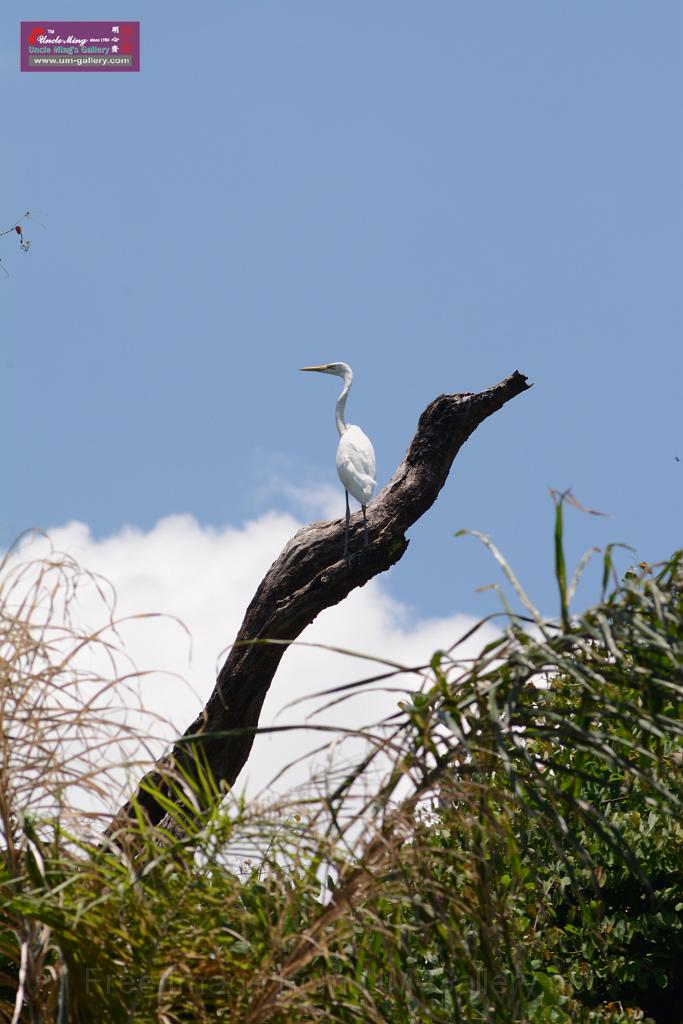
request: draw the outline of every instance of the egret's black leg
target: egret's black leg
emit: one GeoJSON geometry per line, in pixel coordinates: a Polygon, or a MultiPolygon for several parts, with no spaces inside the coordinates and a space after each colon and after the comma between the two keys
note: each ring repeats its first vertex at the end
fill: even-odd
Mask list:
{"type": "Polygon", "coordinates": [[[346,499],[346,509],[345,532],[344,555],[344,560],[348,563],[349,559],[348,555],[349,541],[350,517],[349,498],[348,491],[345,491],[346,499]]]}
{"type": "Polygon", "coordinates": [[[365,504],[363,504],[362,507],[364,526],[364,542],[366,547],[369,546],[369,541],[367,525],[366,508],[365,504]]]}

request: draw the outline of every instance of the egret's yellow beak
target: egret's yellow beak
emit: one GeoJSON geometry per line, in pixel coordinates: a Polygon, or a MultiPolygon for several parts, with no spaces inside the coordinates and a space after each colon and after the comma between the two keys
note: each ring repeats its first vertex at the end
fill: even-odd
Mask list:
{"type": "Polygon", "coordinates": [[[308,366],[299,369],[302,371],[314,371],[325,372],[328,368],[329,363],[324,365],[314,366],[308,366]]]}

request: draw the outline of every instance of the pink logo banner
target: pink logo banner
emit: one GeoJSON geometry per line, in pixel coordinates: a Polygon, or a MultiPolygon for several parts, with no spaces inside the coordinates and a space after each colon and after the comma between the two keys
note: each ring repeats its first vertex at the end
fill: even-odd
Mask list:
{"type": "Polygon", "coordinates": [[[21,22],[20,50],[21,54],[21,71],[39,72],[44,71],[110,71],[119,72],[140,70],[140,22],[83,22],[42,20],[29,22],[21,22]]]}

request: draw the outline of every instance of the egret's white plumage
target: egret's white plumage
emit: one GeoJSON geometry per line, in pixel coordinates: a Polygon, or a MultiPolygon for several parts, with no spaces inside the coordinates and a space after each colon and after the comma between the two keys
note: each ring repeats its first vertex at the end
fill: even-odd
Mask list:
{"type": "Polygon", "coordinates": [[[353,374],[347,363],[336,362],[318,366],[304,367],[303,370],[321,372],[343,377],[344,385],[336,405],[336,425],[340,437],[336,457],[336,463],[338,474],[346,492],[346,523],[345,558],[348,553],[348,538],[349,512],[348,497],[349,493],[361,504],[365,527],[365,542],[368,543],[367,530],[366,507],[376,487],[376,464],[374,450],[372,444],[360,427],[346,423],[344,417],[346,401],[352,384],[353,374]]]}
{"type": "Polygon", "coordinates": [[[339,476],[346,489],[361,505],[367,505],[376,486],[375,476],[376,472],[374,448],[360,427],[350,424],[340,438],[336,455],[336,465],[339,476]]]}

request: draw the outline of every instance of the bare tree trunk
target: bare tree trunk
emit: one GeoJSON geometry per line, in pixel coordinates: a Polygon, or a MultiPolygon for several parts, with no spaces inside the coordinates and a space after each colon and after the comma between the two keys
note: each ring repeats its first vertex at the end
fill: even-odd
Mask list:
{"type": "MultiPolygon", "coordinates": [[[[404,533],[426,512],[438,496],[460,447],[485,419],[531,386],[518,371],[482,393],[441,395],[423,411],[408,451],[388,484],[366,510],[371,546],[363,547],[363,523],[360,511],[351,517],[350,545],[354,553],[348,566],[343,559],[344,521],[315,522],[297,531],[268,571],[248,607],[241,628],[221,670],[205,708],[171,750],[141,782],[135,799],[154,825],[163,821],[165,810],[155,795],[145,790],[148,782],[172,798],[169,780],[177,768],[192,778],[195,764],[209,765],[216,782],[233,785],[249,756],[264,700],[288,642],[294,641],[322,610],[338,603],[352,591],[395,564],[409,547],[404,533]],[[276,644],[257,642],[274,639],[276,644]]],[[[106,832],[112,837],[129,822],[134,813],[131,801],[122,807],[106,832]]]]}

